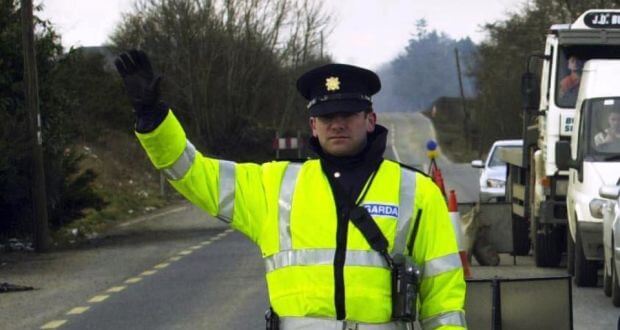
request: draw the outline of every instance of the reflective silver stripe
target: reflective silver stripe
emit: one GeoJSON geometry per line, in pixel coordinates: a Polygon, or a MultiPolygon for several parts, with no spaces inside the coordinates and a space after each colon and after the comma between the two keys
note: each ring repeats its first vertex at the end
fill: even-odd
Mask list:
{"type": "Polygon", "coordinates": [[[460,311],[454,311],[441,314],[422,320],[421,321],[422,328],[425,330],[430,330],[438,328],[438,327],[448,325],[466,327],[466,321],[464,313],[460,311]]]}
{"type": "MultiPolygon", "coordinates": [[[[265,258],[265,263],[266,271],[270,272],[280,268],[291,266],[304,266],[327,265],[332,265],[334,260],[335,253],[336,249],[305,249],[303,250],[291,250],[280,252],[265,258]]],[[[347,250],[345,258],[345,266],[360,266],[388,268],[384,258],[378,253],[374,251],[354,250],[347,250]]]]}
{"type": "Polygon", "coordinates": [[[333,319],[306,317],[280,317],[279,330],[337,330],[349,329],[364,330],[405,330],[412,329],[404,322],[374,323],[372,324],[345,320],[341,321],[333,319]]]}
{"type": "Polygon", "coordinates": [[[292,249],[290,226],[290,214],[294,190],[298,173],[301,167],[299,164],[294,164],[290,163],[286,168],[280,189],[279,198],[279,214],[278,218],[279,222],[279,240],[280,246],[279,250],[283,251],[292,249]]]}
{"type": "Polygon", "coordinates": [[[229,223],[232,221],[234,212],[235,190],[236,179],[235,175],[235,163],[233,162],[223,160],[219,160],[219,207],[218,218],[223,221],[229,223]]]}
{"type": "Polygon", "coordinates": [[[405,253],[407,236],[408,236],[411,219],[413,215],[413,207],[416,184],[416,177],[415,172],[402,167],[401,166],[401,171],[399,201],[399,215],[396,235],[392,252],[393,255],[398,253],[403,254],[405,253]]]}
{"type": "Polygon", "coordinates": [[[423,278],[434,276],[439,274],[445,272],[451,271],[462,267],[461,259],[458,253],[455,253],[447,255],[427,261],[424,265],[423,270],[423,278]]]}
{"type": "Polygon", "coordinates": [[[166,168],[162,169],[162,171],[167,178],[171,180],[178,180],[182,179],[189,170],[193,163],[195,158],[196,150],[192,143],[187,139],[185,149],[177,160],[170,166],[166,168]]]}

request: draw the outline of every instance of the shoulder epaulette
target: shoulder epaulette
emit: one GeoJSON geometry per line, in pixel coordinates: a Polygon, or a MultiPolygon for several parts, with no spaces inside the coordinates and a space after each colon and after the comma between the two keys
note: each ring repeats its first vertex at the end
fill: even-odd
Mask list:
{"type": "Polygon", "coordinates": [[[281,162],[286,162],[297,163],[301,164],[307,162],[305,161],[313,160],[313,158],[279,158],[272,161],[281,162]]]}
{"type": "Polygon", "coordinates": [[[402,167],[419,173],[426,177],[429,177],[429,175],[424,172],[420,169],[398,162],[394,161],[397,163],[402,167]]]}

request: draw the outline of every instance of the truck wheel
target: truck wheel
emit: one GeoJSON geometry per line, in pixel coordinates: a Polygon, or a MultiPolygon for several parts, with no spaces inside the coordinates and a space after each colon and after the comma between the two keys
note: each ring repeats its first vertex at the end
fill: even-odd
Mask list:
{"type": "Polygon", "coordinates": [[[518,216],[512,215],[513,241],[513,254],[519,256],[523,256],[528,255],[530,250],[530,246],[531,242],[529,234],[529,225],[528,221],[524,218],[518,216]]]}
{"type": "Polygon", "coordinates": [[[575,273],[574,276],[575,284],[579,287],[591,287],[596,286],[597,282],[597,265],[596,261],[588,261],[585,256],[579,228],[577,226],[576,235],[576,239],[574,252],[575,270],[574,268],[575,273]]]}
{"type": "Polygon", "coordinates": [[[566,249],[567,259],[567,271],[569,275],[574,276],[575,263],[574,254],[575,247],[575,243],[570,233],[570,230],[567,225],[566,232],[566,239],[567,245],[566,249]]]}
{"type": "Polygon", "coordinates": [[[562,242],[560,234],[561,232],[558,228],[554,228],[550,226],[537,225],[540,229],[535,233],[534,248],[534,255],[536,266],[541,267],[557,267],[561,260],[561,250],[560,245],[562,242]]]}
{"type": "Polygon", "coordinates": [[[618,279],[618,273],[616,272],[615,257],[612,257],[611,270],[612,283],[611,288],[611,292],[612,302],[614,306],[619,307],[620,307],[620,282],[618,279]]]}

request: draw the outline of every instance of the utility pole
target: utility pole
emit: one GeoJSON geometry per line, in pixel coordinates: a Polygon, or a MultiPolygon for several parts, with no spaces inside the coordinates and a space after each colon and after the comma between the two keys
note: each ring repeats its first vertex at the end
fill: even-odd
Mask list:
{"type": "Polygon", "coordinates": [[[464,122],[465,140],[465,144],[468,149],[470,147],[470,143],[469,120],[469,114],[466,108],[466,102],[464,94],[461,72],[460,62],[458,48],[454,48],[455,54],[457,69],[458,78],[461,98],[462,108],[464,115],[464,122]]]}
{"type": "Polygon", "coordinates": [[[22,36],[24,60],[24,82],[25,104],[26,110],[28,114],[28,122],[31,138],[32,157],[33,161],[32,170],[32,184],[31,191],[33,203],[33,240],[35,251],[42,252],[49,250],[49,237],[48,220],[46,199],[45,176],[43,166],[42,140],[41,123],[39,108],[38,82],[34,41],[33,10],[32,0],[21,0],[22,32],[22,36]]]}

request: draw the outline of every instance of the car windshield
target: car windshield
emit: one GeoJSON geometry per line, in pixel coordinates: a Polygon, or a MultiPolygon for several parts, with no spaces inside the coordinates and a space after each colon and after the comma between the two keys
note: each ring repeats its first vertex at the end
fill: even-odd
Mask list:
{"type": "Polygon", "coordinates": [[[519,148],[522,146],[499,146],[495,148],[494,148],[493,152],[489,160],[488,167],[492,167],[505,166],[505,162],[504,162],[500,159],[501,151],[501,150],[508,149],[512,149],[519,148]]]}
{"type": "Polygon", "coordinates": [[[587,126],[585,132],[587,135],[586,137],[589,142],[588,154],[601,156],[605,160],[617,159],[620,155],[620,98],[602,98],[598,99],[588,100],[586,106],[586,113],[589,120],[584,124],[587,126]]]}

